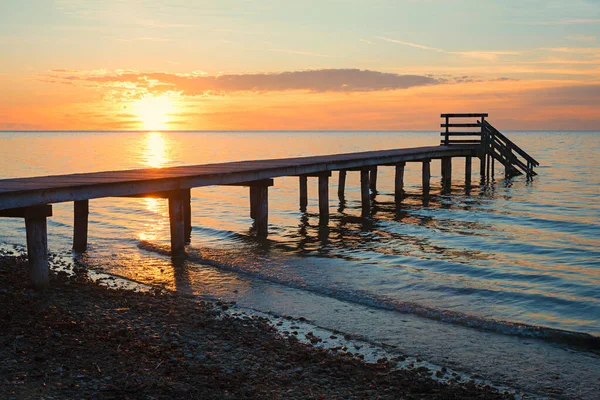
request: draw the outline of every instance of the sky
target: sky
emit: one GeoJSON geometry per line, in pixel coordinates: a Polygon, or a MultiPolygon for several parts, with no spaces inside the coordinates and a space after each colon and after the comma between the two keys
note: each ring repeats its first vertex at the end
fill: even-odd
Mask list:
{"type": "Polygon", "coordinates": [[[294,0],[0,0],[0,130],[258,130],[335,129],[377,130],[412,129],[434,130],[439,126],[441,113],[489,113],[489,119],[498,129],[600,130],[600,0],[294,0]]]}

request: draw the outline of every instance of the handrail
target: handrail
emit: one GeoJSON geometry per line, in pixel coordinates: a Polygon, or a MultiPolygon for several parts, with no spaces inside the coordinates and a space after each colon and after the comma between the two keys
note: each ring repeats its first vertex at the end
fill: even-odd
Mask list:
{"type": "Polygon", "coordinates": [[[448,114],[441,114],[442,119],[443,118],[473,118],[478,117],[476,118],[483,117],[488,117],[488,113],[450,113],[448,114]]]}
{"type": "Polygon", "coordinates": [[[491,125],[486,119],[488,113],[454,113],[450,114],[440,114],[446,120],[440,126],[445,130],[439,134],[443,137],[440,144],[445,146],[456,145],[479,145],[479,156],[482,160],[482,171],[488,170],[488,175],[490,172],[490,163],[493,159],[497,160],[505,166],[507,175],[516,175],[521,174],[521,170],[529,176],[536,175],[534,167],[539,166],[539,162],[532,157],[522,149],[491,125]],[[476,118],[475,122],[469,121],[451,122],[450,118],[476,118]],[[468,130],[460,129],[451,131],[451,128],[479,128],[478,132],[474,129],[468,130]]]}
{"type": "Polygon", "coordinates": [[[518,153],[528,161],[535,166],[539,166],[539,162],[532,157],[513,142],[486,121],[483,121],[483,126],[487,129],[493,132],[494,136],[498,137],[507,143],[510,143],[511,149],[516,151],[518,153]]]}

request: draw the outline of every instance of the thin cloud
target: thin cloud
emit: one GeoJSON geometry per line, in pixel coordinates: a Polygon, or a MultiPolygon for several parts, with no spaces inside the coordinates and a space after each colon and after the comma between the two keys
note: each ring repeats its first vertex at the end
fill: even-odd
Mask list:
{"type": "Polygon", "coordinates": [[[481,59],[489,61],[495,61],[499,56],[506,55],[517,55],[521,54],[520,52],[510,51],[449,51],[442,49],[424,45],[393,39],[387,37],[383,37],[377,36],[378,39],[392,43],[399,44],[407,46],[446,54],[457,55],[466,57],[471,58],[481,59]]]}
{"type": "Polygon", "coordinates": [[[421,49],[434,51],[438,52],[447,53],[446,51],[433,47],[417,44],[409,42],[402,41],[385,37],[381,37],[377,36],[378,39],[393,43],[400,44],[404,45],[421,49]]]}
{"type": "Polygon", "coordinates": [[[512,51],[464,51],[462,52],[447,52],[445,53],[459,55],[471,58],[480,59],[491,61],[497,60],[498,56],[511,55],[519,55],[523,53],[512,51]]]}

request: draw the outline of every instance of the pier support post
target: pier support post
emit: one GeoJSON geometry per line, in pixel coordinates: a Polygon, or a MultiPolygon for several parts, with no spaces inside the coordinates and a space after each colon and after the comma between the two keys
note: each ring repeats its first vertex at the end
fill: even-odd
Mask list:
{"type": "Polygon", "coordinates": [[[472,157],[468,155],[465,159],[465,186],[468,187],[471,185],[472,165],[472,157]]]}
{"type": "Polygon", "coordinates": [[[395,196],[396,200],[400,199],[403,196],[404,192],[403,186],[404,180],[404,176],[405,162],[402,162],[395,165],[395,196]]]}
{"type": "Polygon", "coordinates": [[[250,209],[250,217],[254,219],[255,217],[256,219],[257,199],[258,194],[257,191],[257,186],[250,186],[249,189],[250,209]]]}
{"type": "Polygon", "coordinates": [[[307,179],[307,175],[300,175],[299,178],[299,195],[300,211],[305,212],[307,207],[308,201],[307,179]]]}
{"type": "Polygon", "coordinates": [[[369,185],[370,187],[369,180],[369,169],[364,168],[360,170],[361,193],[362,209],[362,213],[364,216],[370,214],[370,192],[369,185]]]}
{"type": "Polygon", "coordinates": [[[339,200],[343,200],[345,198],[345,194],[346,174],[347,174],[346,170],[341,170],[339,171],[338,190],[338,196],[339,200]]]}
{"type": "Polygon", "coordinates": [[[25,217],[28,256],[30,269],[30,275],[33,286],[37,289],[43,289],[49,287],[49,271],[47,241],[47,221],[45,216],[25,217]]]}
{"type": "Polygon", "coordinates": [[[329,176],[330,172],[318,175],[319,189],[319,216],[321,224],[327,224],[329,220],[329,190],[328,186],[329,176]]]}
{"type": "Polygon", "coordinates": [[[485,176],[486,166],[485,164],[486,156],[484,153],[483,155],[479,157],[480,161],[480,178],[481,180],[485,180],[485,176]]]}
{"type": "Polygon", "coordinates": [[[185,242],[189,244],[191,240],[192,225],[191,222],[191,189],[181,189],[182,194],[183,210],[184,226],[184,230],[185,242]]]}
{"type": "Polygon", "coordinates": [[[376,190],[377,184],[377,176],[378,168],[377,166],[374,166],[370,167],[370,178],[369,176],[370,181],[369,186],[373,194],[375,194],[377,189],[376,190]]]}
{"type": "Polygon", "coordinates": [[[184,197],[182,191],[178,191],[169,192],[168,201],[170,223],[171,245],[171,253],[172,257],[177,257],[185,254],[185,229],[183,199],[184,197]]]}
{"type": "Polygon", "coordinates": [[[34,288],[39,289],[46,289],[49,285],[49,270],[48,257],[47,234],[47,217],[52,216],[52,205],[41,205],[14,209],[0,210],[0,217],[25,218],[28,257],[31,283],[34,288]]]}
{"type": "Polygon", "coordinates": [[[424,195],[428,195],[430,190],[430,176],[431,178],[430,169],[430,160],[423,160],[422,165],[422,183],[423,193],[424,195]]]}
{"type": "Polygon", "coordinates": [[[73,243],[73,248],[75,251],[80,253],[85,251],[87,249],[88,239],[88,227],[89,205],[89,200],[74,201],[74,220],[73,243]]]}
{"type": "Polygon", "coordinates": [[[442,157],[441,162],[442,185],[443,190],[444,192],[449,191],[451,187],[452,171],[452,157],[442,157]]]}
{"type": "Polygon", "coordinates": [[[267,184],[262,186],[255,186],[255,192],[256,206],[254,216],[257,235],[261,237],[266,237],[268,234],[268,188],[267,184]]]}

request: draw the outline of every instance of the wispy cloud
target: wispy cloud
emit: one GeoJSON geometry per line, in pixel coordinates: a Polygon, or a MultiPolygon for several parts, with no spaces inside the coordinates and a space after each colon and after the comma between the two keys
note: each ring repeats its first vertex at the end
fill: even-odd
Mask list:
{"type": "Polygon", "coordinates": [[[361,38],[360,41],[366,43],[370,44],[374,44],[374,43],[370,41],[363,38],[361,38]]]}
{"type": "Polygon", "coordinates": [[[497,60],[498,56],[509,55],[518,55],[522,53],[514,51],[449,51],[442,49],[434,47],[399,40],[386,37],[377,36],[376,38],[385,41],[392,43],[399,44],[407,46],[440,53],[463,56],[465,57],[485,60],[490,61],[497,60]]]}
{"type": "Polygon", "coordinates": [[[458,52],[447,52],[445,53],[459,55],[467,57],[491,61],[497,60],[498,56],[511,55],[518,55],[522,54],[521,52],[511,51],[462,51],[458,52]]]}
{"type": "Polygon", "coordinates": [[[447,53],[446,51],[433,47],[417,44],[409,42],[392,39],[390,38],[377,36],[378,39],[389,42],[404,45],[421,49],[434,51],[438,52],[447,53]]]}

